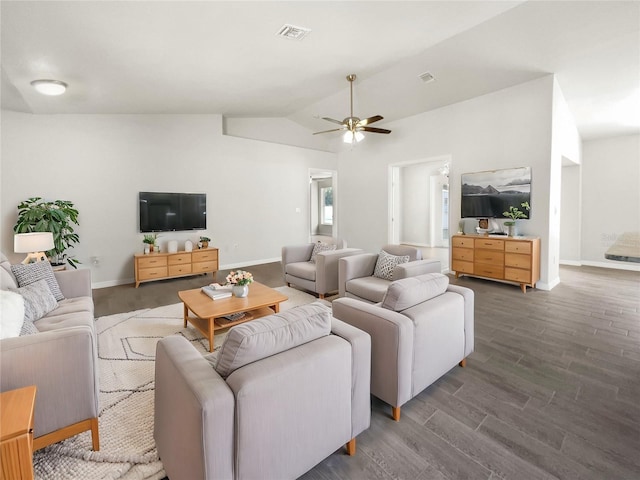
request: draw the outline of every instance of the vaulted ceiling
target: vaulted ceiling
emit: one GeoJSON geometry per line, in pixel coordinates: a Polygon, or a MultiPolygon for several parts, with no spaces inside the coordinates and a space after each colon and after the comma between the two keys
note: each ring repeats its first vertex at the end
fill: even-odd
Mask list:
{"type": "Polygon", "coordinates": [[[216,113],[231,117],[288,117],[312,131],[329,127],[317,117],[326,116],[341,119],[349,114],[347,74],[357,73],[353,108],[363,117],[381,113],[385,118],[378,125],[521,83],[554,72],[584,139],[640,132],[640,2],[590,1],[338,1],[256,2],[180,1],[92,1],[1,1],[2,108],[38,114],[69,113],[216,113]],[[54,78],[70,84],[65,96],[45,98],[34,91],[29,82],[41,78],[54,78]],[[311,29],[310,33],[300,41],[276,36],[276,32],[286,23],[311,29]],[[425,84],[418,76],[428,71],[436,80],[425,84]]]}

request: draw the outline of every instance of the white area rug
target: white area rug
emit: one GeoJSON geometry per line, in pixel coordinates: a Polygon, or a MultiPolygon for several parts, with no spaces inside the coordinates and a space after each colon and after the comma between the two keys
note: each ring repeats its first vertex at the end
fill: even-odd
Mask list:
{"type": "MultiPolygon", "coordinates": [[[[100,392],[100,413],[99,417],[100,451],[92,452],[90,433],[86,432],[34,453],[34,466],[36,478],[41,480],[74,479],[88,480],[109,479],[135,480],[143,479],[154,480],[163,478],[165,474],[157,453],[153,436],[154,396],[154,364],[156,343],[161,338],[175,334],[184,336],[203,354],[208,353],[208,343],[200,333],[191,326],[183,328],[183,303],[102,317],[96,320],[96,330],[98,337],[100,392]]],[[[289,287],[279,287],[278,290],[288,296],[289,300],[281,304],[281,311],[292,307],[309,303],[317,299],[311,295],[289,287]]],[[[215,348],[220,347],[225,333],[215,336],[215,348]]]]}

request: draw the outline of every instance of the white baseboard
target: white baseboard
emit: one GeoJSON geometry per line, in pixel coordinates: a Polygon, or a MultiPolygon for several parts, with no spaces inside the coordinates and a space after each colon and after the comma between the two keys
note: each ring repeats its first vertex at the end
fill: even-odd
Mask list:
{"type": "Polygon", "coordinates": [[[552,289],[560,283],[560,279],[559,278],[555,278],[550,282],[544,282],[538,281],[536,284],[536,288],[541,290],[548,291],[552,290],[552,289]]]}
{"type": "Polygon", "coordinates": [[[92,282],[92,289],[98,289],[116,286],[128,284],[135,284],[135,278],[127,278],[129,279],[114,280],[99,282],[92,282]]]}
{"type": "Polygon", "coordinates": [[[581,266],[584,264],[580,261],[570,260],[560,260],[559,263],[560,265],[577,266],[581,266]]]}
{"type": "Polygon", "coordinates": [[[220,266],[220,270],[234,269],[239,268],[255,265],[277,262],[281,262],[281,257],[275,257],[275,258],[255,260],[244,262],[235,263],[222,265],[220,266]]]}
{"type": "Polygon", "coordinates": [[[635,264],[627,262],[618,262],[614,261],[608,262],[584,261],[582,261],[582,265],[586,266],[590,266],[604,268],[624,270],[633,271],[640,271],[640,264],[635,264]]]}

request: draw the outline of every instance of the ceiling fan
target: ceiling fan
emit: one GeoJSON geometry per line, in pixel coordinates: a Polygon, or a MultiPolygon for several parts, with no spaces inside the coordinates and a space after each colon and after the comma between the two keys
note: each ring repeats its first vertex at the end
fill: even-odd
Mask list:
{"type": "Polygon", "coordinates": [[[321,117],[325,120],[342,126],[342,127],[313,133],[313,135],[332,132],[341,131],[345,132],[343,140],[346,143],[360,142],[364,137],[363,132],[368,132],[386,134],[391,133],[391,130],[373,127],[368,125],[383,119],[379,114],[368,118],[362,119],[353,116],[353,83],[356,78],[356,74],[351,74],[346,77],[350,84],[350,116],[341,121],[326,117],[321,117]]]}

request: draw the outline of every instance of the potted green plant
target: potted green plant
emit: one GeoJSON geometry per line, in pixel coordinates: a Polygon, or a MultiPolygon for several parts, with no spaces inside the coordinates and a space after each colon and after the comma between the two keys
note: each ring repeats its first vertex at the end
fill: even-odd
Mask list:
{"type": "Polygon", "coordinates": [[[205,236],[200,236],[200,241],[202,245],[202,248],[208,248],[209,243],[211,240],[209,237],[205,236]]]}
{"type": "MultiPolygon", "coordinates": [[[[527,215],[517,207],[509,206],[509,211],[502,212],[504,216],[512,219],[504,222],[504,225],[508,227],[508,236],[514,236],[517,234],[516,229],[516,221],[519,219],[528,219],[527,215]]],[[[529,211],[530,209],[529,202],[523,202],[520,206],[529,211]]]]}
{"type": "Polygon", "coordinates": [[[158,235],[156,234],[145,234],[143,239],[143,243],[149,245],[149,251],[153,253],[154,249],[158,235]]]}
{"type": "Polygon", "coordinates": [[[64,200],[43,201],[41,197],[33,197],[21,202],[18,206],[18,219],[13,229],[15,233],[44,232],[52,232],[54,241],[54,249],[45,252],[53,265],[62,265],[66,262],[75,269],[81,262],[67,255],[65,251],[79,242],[79,236],[74,230],[74,225],[79,225],[78,220],[79,213],[72,202],[64,200]]]}

